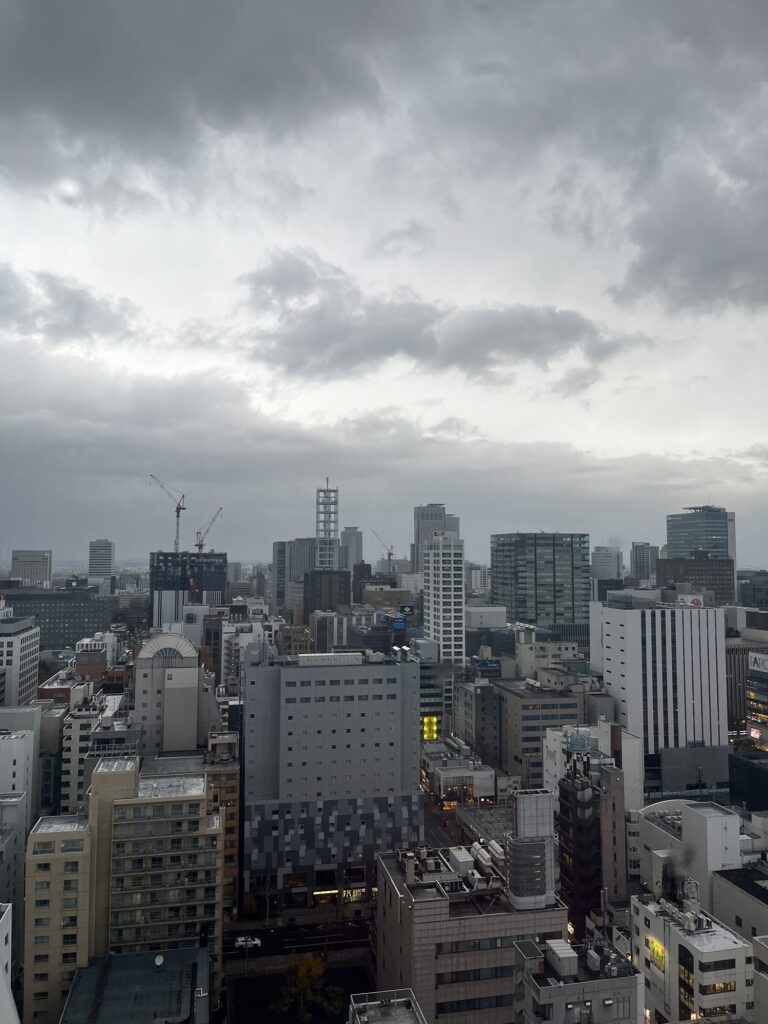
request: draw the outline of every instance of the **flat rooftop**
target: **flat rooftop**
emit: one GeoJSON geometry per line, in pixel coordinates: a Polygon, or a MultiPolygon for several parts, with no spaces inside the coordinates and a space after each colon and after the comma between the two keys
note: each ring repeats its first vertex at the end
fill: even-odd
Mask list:
{"type": "Polygon", "coordinates": [[[386,991],[354,994],[350,997],[350,1007],[349,1020],[350,1024],[378,1024],[385,1021],[389,1024],[426,1024],[423,1014],[410,988],[386,991]]]}
{"type": "Polygon", "coordinates": [[[762,903],[768,905],[768,873],[757,868],[747,867],[746,868],[730,869],[717,871],[712,874],[719,876],[762,903]]]}
{"type": "Polygon", "coordinates": [[[139,779],[137,797],[149,799],[160,798],[205,796],[205,775],[196,775],[159,776],[139,779]]]}
{"type": "MultiPolygon", "coordinates": [[[[484,850],[485,864],[474,857],[467,846],[455,846],[444,850],[423,848],[419,851],[403,850],[379,854],[379,860],[400,895],[408,895],[414,904],[441,903],[446,906],[449,918],[518,913],[510,901],[505,880],[484,850]],[[414,881],[407,881],[406,872],[408,862],[413,864],[414,881]]],[[[557,898],[551,907],[540,910],[561,908],[564,904],[557,898]]]]}
{"type": "MultiPolygon", "coordinates": [[[[588,957],[588,946],[571,946],[562,939],[539,946],[539,962],[530,972],[530,978],[540,991],[552,988],[558,989],[562,986],[579,985],[610,977],[615,983],[617,978],[634,978],[641,974],[639,970],[613,947],[608,944],[595,944],[592,956],[588,957]],[[573,973],[562,973],[546,958],[547,945],[564,958],[564,963],[570,963],[573,973]],[[609,974],[609,970],[616,970],[616,975],[609,974]]],[[[516,944],[527,960],[536,960],[530,947],[537,948],[535,943],[529,942],[516,944]]]]}
{"type": "Polygon", "coordinates": [[[670,929],[676,931],[679,937],[684,938],[686,943],[702,953],[711,952],[723,952],[740,948],[746,948],[751,952],[751,943],[736,935],[706,914],[702,915],[708,923],[705,927],[699,928],[695,931],[689,931],[667,910],[663,909],[653,896],[638,897],[638,903],[657,916],[668,920],[670,929]]]}
{"type": "Polygon", "coordinates": [[[31,834],[40,833],[52,833],[83,832],[87,830],[88,826],[88,819],[86,815],[61,815],[57,816],[41,816],[31,830],[31,834]]]}
{"type": "Polygon", "coordinates": [[[138,757],[102,757],[94,769],[94,773],[125,772],[131,771],[137,767],[138,761],[138,757]]]}
{"type": "Polygon", "coordinates": [[[193,1024],[209,1024],[210,1016],[209,995],[209,967],[207,950],[194,947],[185,949],[163,950],[161,954],[151,953],[113,955],[93,959],[87,967],[78,969],[59,1024],[147,1024],[152,1021],[185,1020],[193,1024]]]}
{"type": "Polygon", "coordinates": [[[189,756],[149,757],[144,759],[141,769],[141,778],[182,774],[195,774],[202,773],[205,767],[205,758],[201,755],[187,755],[189,756]]]}
{"type": "Polygon", "coordinates": [[[456,819],[460,826],[475,839],[490,842],[494,840],[504,845],[505,836],[514,829],[515,820],[513,808],[509,805],[498,804],[487,807],[459,807],[456,811],[456,819]]]}

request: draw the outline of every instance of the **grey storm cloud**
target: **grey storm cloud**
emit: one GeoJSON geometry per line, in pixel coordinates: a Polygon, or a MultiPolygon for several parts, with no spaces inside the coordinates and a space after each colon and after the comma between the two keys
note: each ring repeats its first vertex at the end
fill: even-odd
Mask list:
{"type": "MultiPolygon", "coordinates": [[[[634,259],[614,294],[622,299],[654,293],[670,305],[702,306],[713,285],[724,303],[762,305],[765,273],[748,265],[749,245],[760,248],[764,187],[724,188],[737,149],[744,181],[758,174],[765,158],[742,140],[760,137],[768,103],[764,85],[768,30],[764,0],[694,0],[586,3],[581,0],[502,0],[360,3],[356,0],[266,0],[207,2],[203,0],[79,0],[59,5],[37,0],[4,0],[0,7],[0,173],[17,187],[51,192],[69,205],[95,204],[120,215],[146,209],[165,188],[178,196],[186,176],[205,173],[206,157],[220,137],[258,138],[277,148],[285,140],[331,141],[345,115],[367,120],[371,145],[387,124],[397,136],[388,168],[400,161],[405,179],[428,158],[478,188],[487,177],[526,178],[548,162],[623,176],[618,209],[601,213],[612,229],[625,224],[634,259]],[[680,239],[671,228],[691,224],[678,213],[671,221],[664,213],[681,155],[709,168],[710,180],[699,184],[701,230],[680,239]],[[148,168],[154,176],[152,186],[137,179],[148,168]],[[696,236],[719,257],[703,256],[696,236]]],[[[371,253],[392,257],[430,244],[417,216],[373,241],[371,253]]],[[[594,239],[602,233],[591,217],[555,200],[549,226],[594,239]]],[[[693,216],[697,195],[679,194],[693,216]]]]}
{"type": "MultiPolygon", "coordinates": [[[[622,353],[652,344],[646,336],[614,334],[579,312],[546,306],[509,305],[490,308],[467,308],[429,303],[404,290],[391,295],[368,294],[351,275],[306,250],[276,252],[268,263],[241,279],[249,291],[250,304],[258,320],[264,312],[269,313],[269,326],[257,323],[241,342],[252,355],[297,376],[307,378],[329,378],[352,375],[400,355],[432,370],[458,370],[472,380],[488,377],[498,371],[513,369],[516,362],[528,362],[545,370],[568,354],[577,353],[594,367],[622,353]]],[[[593,371],[590,384],[598,377],[593,371]]]]}
{"type": "Polygon", "coordinates": [[[401,226],[390,229],[374,241],[367,250],[367,254],[372,257],[395,257],[405,254],[421,255],[434,244],[434,236],[432,231],[424,224],[414,219],[410,219],[401,226]]]}
{"type": "Polygon", "coordinates": [[[0,264],[0,332],[11,332],[21,335],[34,335],[51,344],[74,342],[86,342],[98,337],[121,338],[133,333],[137,328],[139,312],[129,300],[101,296],[73,279],[47,272],[21,274],[8,264],[0,264]]]}
{"type": "Polygon", "coordinates": [[[52,544],[57,558],[70,558],[87,550],[87,541],[104,529],[116,540],[120,557],[142,557],[173,538],[173,508],[149,483],[151,471],[185,490],[188,500],[181,533],[186,544],[220,503],[225,509],[214,543],[233,557],[268,559],[272,540],[311,532],[314,525],[314,488],[327,473],[341,488],[342,516],[364,527],[368,554],[375,557],[370,529],[385,529],[400,550],[407,550],[414,503],[442,499],[461,516],[468,557],[487,560],[490,532],[511,529],[587,530],[596,539],[615,535],[617,522],[631,536],[663,537],[665,513],[714,488],[731,509],[749,508],[754,537],[742,521],[739,541],[746,551],[759,548],[766,505],[765,467],[755,458],[746,469],[742,457],[682,459],[653,454],[600,459],[572,444],[495,442],[468,434],[454,421],[442,421],[429,432],[395,409],[343,417],[332,432],[276,419],[256,409],[245,415],[249,389],[219,374],[129,378],[86,359],[61,355],[57,349],[33,351],[21,342],[3,345],[3,401],[0,405],[0,436],[14,435],[14,444],[0,446],[0,517],[5,524],[4,547],[52,544]],[[35,403],[29,403],[29,380],[35,380],[35,403]],[[56,516],[50,517],[50,494],[56,494],[56,516]],[[746,500],[743,495],[748,484],[755,489],[746,500]]]}

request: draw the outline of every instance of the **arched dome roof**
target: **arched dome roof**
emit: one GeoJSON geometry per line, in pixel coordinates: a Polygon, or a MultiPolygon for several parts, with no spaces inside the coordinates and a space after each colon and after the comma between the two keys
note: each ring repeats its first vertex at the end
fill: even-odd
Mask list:
{"type": "Polygon", "coordinates": [[[188,639],[179,633],[161,633],[151,639],[144,644],[139,653],[138,658],[142,660],[149,660],[157,658],[164,660],[176,658],[197,658],[198,654],[197,647],[188,639]]]}

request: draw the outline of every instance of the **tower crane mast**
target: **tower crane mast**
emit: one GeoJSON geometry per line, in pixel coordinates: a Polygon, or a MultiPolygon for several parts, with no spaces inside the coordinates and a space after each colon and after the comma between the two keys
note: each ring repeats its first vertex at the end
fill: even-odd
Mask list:
{"type": "Polygon", "coordinates": [[[175,504],[175,510],[176,524],[175,531],[174,552],[178,554],[179,548],[180,518],[181,512],[186,509],[185,503],[185,495],[182,493],[179,498],[178,493],[174,494],[172,489],[160,479],[153,474],[150,474],[150,482],[154,481],[175,504]]]}

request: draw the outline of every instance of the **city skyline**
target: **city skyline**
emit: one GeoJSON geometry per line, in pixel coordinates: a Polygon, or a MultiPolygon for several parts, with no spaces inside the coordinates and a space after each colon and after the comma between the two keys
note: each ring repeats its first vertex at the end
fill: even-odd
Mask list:
{"type": "Polygon", "coordinates": [[[712,2],[654,6],[539,4],[535,18],[516,5],[475,4],[445,14],[439,4],[362,5],[351,14],[340,0],[325,6],[280,5],[261,23],[259,10],[228,4],[185,19],[179,6],[141,10],[110,2],[41,19],[13,4],[0,14],[4,53],[0,116],[7,140],[0,175],[3,401],[0,512],[9,548],[47,544],[62,552],[68,530],[75,548],[106,531],[126,557],[169,545],[159,497],[144,494],[149,473],[156,472],[200,498],[182,525],[190,540],[219,504],[227,511],[212,537],[213,546],[266,557],[273,538],[307,532],[296,512],[305,483],[327,473],[345,488],[343,513],[407,547],[407,523],[395,515],[422,500],[441,500],[463,517],[468,556],[478,559],[491,532],[521,529],[587,531],[598,545],[617,531],[660,542],[666,512],[699,501],[723,504],[739,516],[742,565],[761,561],[760,527],[768,510],[761,382],[765,375],[765,242],[761,20],[756,8],[742,4],[726,19],[712,2]],[[112,62],[89,59],[106,39],[116,48],[112,62]]]}

